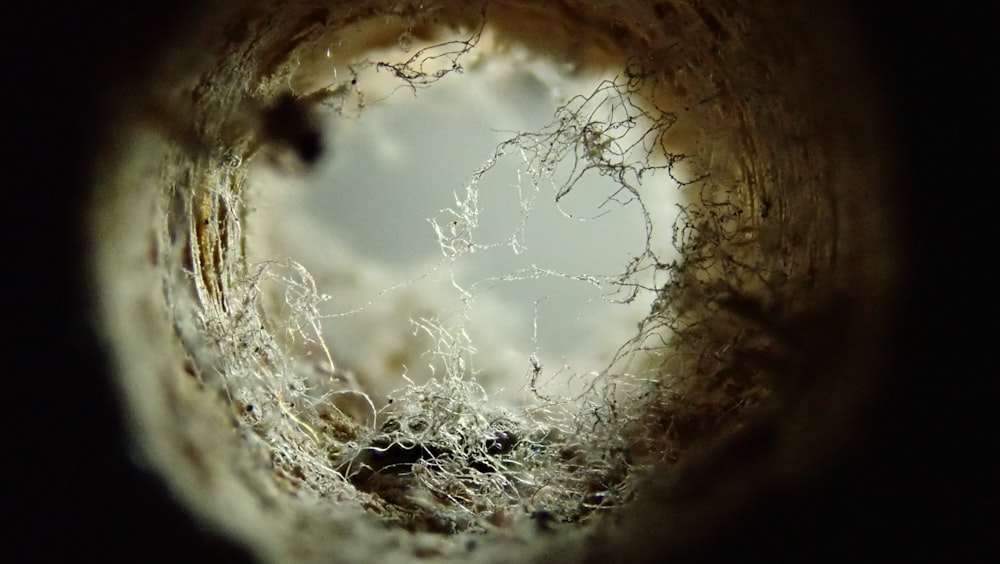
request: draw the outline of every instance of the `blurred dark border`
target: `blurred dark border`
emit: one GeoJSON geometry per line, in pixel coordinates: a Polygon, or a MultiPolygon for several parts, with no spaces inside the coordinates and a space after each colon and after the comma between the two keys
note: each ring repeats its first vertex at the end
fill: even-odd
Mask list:
{"type": "MultiPolygon", "coordinates": [[[[997,448],[997,429],[986,381],[995,370],[980,370],[995,348],[984,337],[992,334],[993,286],[990,272],[996,251],[985,249],[984,241],[993,242],[990,197],[998,184],[983,169],[993,162],[996,96],[989,84],[996,81],[995,39],[986,10],[953,2],[931,10],[870,5],[858,1],[859,37],[844,39],[865,42],[887,85],[905,169],[898,211],[913,259],[903,297],[906,305],[894,342],[887,344],[893,356],[892,389],[881,399],[879,420],[871,430],[871,448],[834,471],[831,479],[802,498],[771,500],[701,555],[705,559],[830,560],[853,556],[927,561],[996,559],[1000,554],[997,498],[994,493],[998,464],[988,459],[997,448]]],[[[5,562],[37,561],[43,558],[113,561],[245,561],[249,556],[194,524],[155,480],[132,462],[103,350],[92,329],[94,307],[84,282],[87,251],[82,221],[87,202],[86,159],[102,123],[101,88],[116,78],[140,71],[152,45],[186,22],[187,2],[8,3],[0,23],[5,50],[3,153],[15,170],[5,189],[4,312],[10,312],[5,341],[4,399],[5,443],[3,522],[5,562]]]]}
{"type": "Polygon", "coordinates": [[[195,524],[153,475],[135,465],[117,396],[107,368],[108,355],[94,332],[95,307],[88,285],[85,211],[88,206],[88,163],[105,119],[103,89],[118,79],[143,71],[153,47],[188,21],[187,1],[115,2],[100,0],[93,2],[15,2],[6,6],[1,21],[8,70],[5,79],[5,151],[14,165],[16,182],[3,183],[9,199],[3,211],[13,266],[7,261],[4,277],[6,308],[15,314],[8,327],[5,356],[16,358],[14,368],[5,370],[9,401],[16,407],[3,435],[15,445],[4,458],[14,464],[13,477],[7,471],[3,533],[11,537],[0,550],[14,552],[1,560],[9,562],[57,561],[136,562],[251,562],[247,554],[195,524]]]}

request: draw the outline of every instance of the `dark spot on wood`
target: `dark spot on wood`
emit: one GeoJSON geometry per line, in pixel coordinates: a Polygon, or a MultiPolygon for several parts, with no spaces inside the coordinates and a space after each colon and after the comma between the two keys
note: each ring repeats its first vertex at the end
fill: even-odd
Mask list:
{"type": "Polygon", "coordinates": [[[185,439],[180,446],[182,456],[188,463],[196,478],[201,484],[204,487],[212,483],[213,474],[208,464],[199,448],[193,443],[185,439]]]}
{"type": "Polygon", "coordinates": [[[296,26],[301,32],[307,30],[311,27],[316,26],[325,26],[328,24],[329,16],[329,10],[326,8],[317,8],[307,14],[300,20],[296,26]]]}
{"type": "Polygon", "coordinates": [[[625,45],[629,44],[632,37],[632,35],[630,27],[621,21],[613,21],[610,25],[610,33],[616,42],[620,45],[625,45]]]}
{"type": "Polygon", "coordinates": [[[761,207],[760,218],[766,218],[769,216],[772,203],[770,199],[765,197],[761,201],[761,207]]]}
{"type": "Polygon", "coordinates": [[[555,516],[550,512],[546,510],[538,510],[531,513],[531,518],[536,524],[539,529],[543,531],[552,531],[552,526],[557,520],[555,516]]]}
{"type": "Polygon", "coordinates": [[[661,20],[671,16],[676,16],[677,14],[676,10],[673,5],[667,2],[660,2],[654,5],[654,11],[657,17],[661,20]]]}
{"type": "Polygon", "coordinates": [[[723,41],[729,39],[729,34],[722,25],[720,21],[716,18],[714,14],[709,11],[699,4],[695,4],[694,9],[705,24],[716,40],[723,41]]]}

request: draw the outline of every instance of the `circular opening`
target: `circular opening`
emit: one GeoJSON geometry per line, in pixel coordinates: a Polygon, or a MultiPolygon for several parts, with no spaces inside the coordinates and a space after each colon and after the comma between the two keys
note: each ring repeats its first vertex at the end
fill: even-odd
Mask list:
{"type": "Polygon", "coordinates": [[[892,245],[876,200],[880,179],[845,155],[878,160],[878,154],[844,147],[858,132],[846,111],[833,118],[813,90],[810,35],[795,31],[801,19],[747,6],[741,11],[683,3],[569,2],[557,8],[498,1],[477,6],[372,2],[349,9],[297,5],[206,13],[203,20],[222,35],[172,45],[164,76],[138,87],[149,97],[135,121],[121,118],[122,147],[106,165],[95,255],[109,336],[115,347],[127,399],[149,456],[195,511],[274,560],[398,558],[499,558],[515,547],[527,562],[557,549],[576,558],[626,547],[645,519],[665,512],[703,520],[739,502],[767,473],[734,484],[732,472],[764,462],[708,466],[719,478],[700,482],[707,510],[692,508],[690,495],[667,501],[659,480],[708,475],[691,451],[743,437],[758,419],[793,421],[807,411],[824,423],[790,424],[758,457],[804,452],[797,473],[835,448],[848,416],[830,406],[868,387],[891,266],[863,259],[892,245]]]}
{"type": "MultiPolygon", "coordinates": [[[[396,45],[351,56],[326,48],[324,69],[310,66],[310,81],[321,71],[332,82],[312,92],[283,94],[263,110],[264,130],[284,131],[270,122],[297,114],[303,131],[262,138],[272,158],[253,160],[248,177],[246,259],[263,293],[245,317],[266,313],[280,340],[257,339],[253,349],[277,345],[292,354],[265,376],[257,372],[251,386],[239,384],[245,354],[222,364],[237,403],[260,407],[276,397],[278,411],[318,448],[290,453],[287,462],[303,473],[327,473],[368,495],[379,513],[408,529],[452,533],[493,528],[541,512],[563,522],[578,522],[626,500],[628,469],[619,453],[632,417],[616,414],[616,406],[670,386],[659,371],[667,352],[667,329],[652,310],[677,255],[672,236],[680,195],[674,167],[681,157],[667,153],[665,139],[676,116],[655,104],[638,62],[616,61],[605,52],[600,63],[536,55],[482,20],[477,27],[452,32],[424,27],[421,40],[402,30],[396,45]],[[295,142],[315,139],[326,149],[323,157],[295,142]],[[328,433],[332,421],[352,432],[328,433]]],[[[360,43],[345,31],[336,40],[360,43]]]]}

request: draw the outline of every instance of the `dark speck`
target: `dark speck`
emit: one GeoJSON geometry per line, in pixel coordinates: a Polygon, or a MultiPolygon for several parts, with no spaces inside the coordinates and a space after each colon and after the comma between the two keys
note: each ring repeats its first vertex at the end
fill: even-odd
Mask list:
{"type": "Polygon", "coordinates": [[[319,159],[323,151],[323,144],[321,135],[316,131],[312,131],[302,137],[299,141],[295,148],[298,155],[303,162],[307,164],[315,164],[319,159]]]}
{"type": "Polygon", "coordinates": [[[515,436],[507,432],[499,432],[495,437],[487,440],[485,444],[487,454],[494,455],[508,454],[512,451],[517,441],[515,436]]]}
{"type": "Polygon", "coordinates": [[[531,517],[536,523],[539,529],[544,531],[548,531],[552,530],[552,524],[556,521],[556,517],[551,512],[544,510],[537,510],[532,513],[531,517]]]}
{"type": "Polygon", "coordinates": [[[308,103],[289,93],[278,98],[273,105],[264,112],[262,118],[262,136],[270,142],[285,145],[292,149],[305,164],[315,164],[324,151],[323,135],[317,119],[308,103]]]}

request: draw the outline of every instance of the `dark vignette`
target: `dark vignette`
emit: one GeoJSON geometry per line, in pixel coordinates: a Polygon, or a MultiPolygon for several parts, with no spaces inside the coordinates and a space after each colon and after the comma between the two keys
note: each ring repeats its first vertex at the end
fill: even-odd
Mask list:
{"type": "MultiPolygon", "coordinates": [[[[987,16],[953,2],[932,12],[855,4],[861,40],[885,78],[904,169],[898,206],[911,259],[895,341],[890,342],[893,372],[863,450],[798,499],[774,497],[731,522],[722,538],[683,556],[695,562],[739,559],[824,560],[856,555],[932,561],[1000,553],[995,482],[997,464],[986,459],[996,442],[991,402],[978,364],[992,352],[974,323],[986,321],[991,302],[989,251],[978,252],[994,213],[986,201],[992,185],[980,167],[992,160],[980,138],[997,122],[989,94],[987,16]]],[[[119,77],[139,73],[155,56],[155,46],[185,21],[187,2],[135,3],[100,1],[67,4],[9,3],[2,20],[6,65],[4,152],[14,171],[3,212],[8,244],[4,272],[4,311],[11,312],[4,351],[15,362],[6,369],[5,435],[7,439],[4,504],[5,560],[30,561],[48,556],[109,561],[246,561],[249,555],[195,524],[152,475],[134,464],[107,367],[107,355],[92,328],[94,309],[87,284],[83,214],[88,203],[87,163],[102,123],[102,89],[119,77]]]]}

